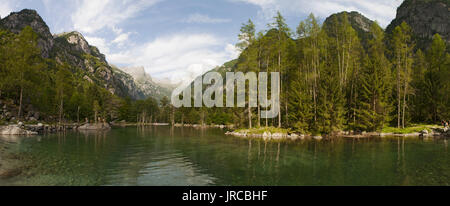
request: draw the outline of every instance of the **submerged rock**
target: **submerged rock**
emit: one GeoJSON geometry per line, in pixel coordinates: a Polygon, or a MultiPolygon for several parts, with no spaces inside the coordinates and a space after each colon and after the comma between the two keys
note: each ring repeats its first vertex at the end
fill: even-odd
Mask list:
{"type": "Polygon", "coordinates": [[[321,136],[314,136],[313,139],[318,140],[322,140],[324,138],[321,136]]]}
{"type": "Polygon", "coordinates": [[[281,133],[275,133],[273,134],[272,135],[272,139],[277,140],[283,139],[286,135],[281,133]]]}
{"type": "Polygon", "coordinates": [[[107,130],[111,128],[109,124],[107,123],[95,123],[91,124],[89,123],[84,125],[83,125],[79,127],[78,126],[78,130],[107,130]]]}

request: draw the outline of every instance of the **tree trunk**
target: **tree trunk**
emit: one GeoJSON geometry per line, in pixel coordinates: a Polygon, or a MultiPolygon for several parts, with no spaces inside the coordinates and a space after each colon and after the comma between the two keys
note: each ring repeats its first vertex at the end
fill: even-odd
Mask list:
{"type": "Polygon", "coordinates": [[[398,66],[397,67],[397,111],[397,127],[400,128],[401,108],[401,102],[400,85],[400,66],[399,68],[400,63],[400,59],[398,58],[397,62],[398,66]]]}
{"type": "Polygon", "coordinates": [[[22,113],[22,109],[23,93],[23,86],[21,86],[20,89],[19,106],[18,115],[18,119],[21,119],[22,113]]]}
{"type": "Polygon", "coordinates": [[[63,99],[62,96],[60,101],[59,116],[59,124],[63,123],[62,122],[63,111],[63,107],[64,101],[63,103],[63,99]]]}
{"type": "Polygon", "coordinates": [[[285,104],[285,118],[286,120],[285,125],[288,126],[289,126],[288,112],[288,108],[287,99],[286,97],[285,104]]]}
{"type": "Polygon", "coordinates": [[[202,109],[201,116],[201,126],[204,126],[204,112],[202,109]]]}
{"type": "Polygon", "coordinates": [[[248,108],[248,117],[249,127],[251,130],[252,126],[252,115],[250,102],[249,101],[248,108]]]}
{"type": "Polygon", "coordinates": [[[260,105],[258,101],[258,109],[257,107],[258,119],[257,126],[260,127],[261,125],[261,117],[260,119],[261,114],[260,109],[260,105]]]}
{"type": "Polygon", "coordinates": [[[173,106],[172,108],[171,123],[172,126],[176,125],[175,124],[175,109],[173,106]]]}
{"type": "MultiPolygon", "coordinates": [[[[281,70],[281,51],[279,51],[278,56],[278,64],[280,76],[280,80],[279,84],[280,88],[280,95],[281,97],[282,90],[282,86],[281,79],[282,81],[281,70]]],[[[278,128],[281,128],[281,118],[282,118],[281,116],[280,105],[277,105],[279,110],[278,121],[278,128]]]]}
{"type": "Polygon", "coordinates": [[[313,93],[314,109],[314,121],[316,124],[317,118],[317,92],[316,94],[317,86],[317,69],[314,65],[314,69],[313,73],[314,72],[313,76],[314,76],[313,93]]]}
{"type": "Polygon", "coordinates": [[[78,106],[77,109],[77,124],[79,124],[79,118],[80,106],[78,106]]]}
{"type": "Polygon", "coordinates": [[[408,75],[409,77],[408,70],[408,63],[407,54],[405,54],[405,70],[404,75],[405,73],[404,81],[404,85],[403,102],[402,120],[402,128],[405,128],[405,112],[407,103],[406,102],[406,98],[408,90],[408,75]]]}
{"type": "Polygon", "coordinates": [[[184,114],[182,111],[181,120],[181,125],[184,126],[184,114]]]}
{"type": "Polygon", "coordinates": [[[64,99],[63,98],[64,94],[62,90],[61,92],[60,101],[59,116],[59,124],[63,123],[62,122],[63,110],[64,99]]]}

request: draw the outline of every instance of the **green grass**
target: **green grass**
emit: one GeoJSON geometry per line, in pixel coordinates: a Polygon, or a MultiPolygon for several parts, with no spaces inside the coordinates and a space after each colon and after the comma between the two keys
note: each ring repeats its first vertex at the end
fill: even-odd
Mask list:
{"type": "Polygon", "coordinates": [[[286,134],[289,133],[289,129],[278,128],[272,127],[258,127],[260,128],[244,129],[239,129],[234,132],[237,132],[251,134],[263,134],[265,132],[269,132],[273,134],[276,133],[286,134]]]}
{"type": "Polygon", "coordinates": [[[405,128],[404,129],[395,127],[387,127],[383,128],[382,132],[385,133],[403,134],[414,133],[419,132],[426,129],[427,130],[430,132],[432,131],[431,128],[437,128],[440,126],[436,125],[429,125],[419,124],[415,124],[405,128]]]}

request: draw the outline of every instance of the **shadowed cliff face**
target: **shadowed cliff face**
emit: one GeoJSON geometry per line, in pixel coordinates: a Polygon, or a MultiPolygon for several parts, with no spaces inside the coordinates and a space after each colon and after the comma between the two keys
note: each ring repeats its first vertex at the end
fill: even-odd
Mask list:
{"type": "Polygon", "coordinates": [[[17,34],[21,32],[26,26],[30,26],[38,35],[38,45],[41,50],[43,58],[48,58],[53,47],[54,43],[52,35],[50,32],[49,28],[43,20],[36,11],[27,9],[25,9],[19,12],[13,12],[8,16],[0,20],[0,28],[5,29],[17,34]]]}
{"type": "Polygon", "coordinates": [[[388,33],[392,32],[396,26],[400,25],[404,21],[413,29],[418,48],[425,49],[429,45],[434,34],[438,34],[448,43],[450,43],[450,13],[449,0],[405,0],[397,10],[397,16],[386,29],[388,33]]]}

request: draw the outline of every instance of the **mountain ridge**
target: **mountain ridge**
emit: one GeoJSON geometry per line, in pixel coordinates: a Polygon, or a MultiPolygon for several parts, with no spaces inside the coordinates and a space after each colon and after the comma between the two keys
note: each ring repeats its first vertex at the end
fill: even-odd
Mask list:
{"type": "Polygon", "coordinates": [[[398,7],[396,17],[386,28],[386,33],[391,34],[395,27],[399,25],[403,22],[406,22],[411,28],[414,34],[414,39],[416,40],[417,46],[424,51],[430,44],[434,34],[438,34],[448,43],[450,43],[450,0],[406,0],[398,7]]]}
{"type": "MultiPolygon", "coordinates": [[[[122,71],[118,68],[111,65],[107,62],[105,55],[101,53],[97,47],[90,45],[81,33],[77,31],[66,32],[52,35],[48,26],[36,10],[24,9],[18,12],[14,12],[0,20],[0,28],[10,31],[17,34],[26,26],[30,26],[38,35],[38,45],[44,58],[54,59],[58,64],[63,65],[65,62],[74,67],[81,68],[84,72],[83,79],[107,89],[110,93],[124,98],[129,97],[136,100],[151,97],[159,91],[154,91],[150,92],[137,85],[133,77],[127,73],[122,71]]],[[[156,89],[164,89],[162,86],[156,89]]],[[[169,93],[165,89],[164,94],[169,93]]]]}

